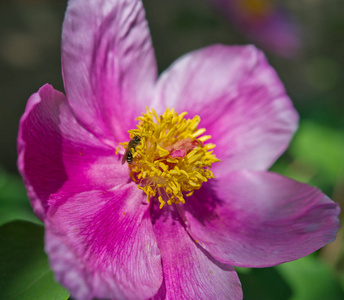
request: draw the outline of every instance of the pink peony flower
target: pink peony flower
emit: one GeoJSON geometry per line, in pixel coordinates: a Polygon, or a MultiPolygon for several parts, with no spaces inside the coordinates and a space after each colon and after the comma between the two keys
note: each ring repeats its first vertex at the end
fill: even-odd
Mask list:
{"type": "Polygon", "coordinates": [[[147,23],[141,0],[70,0],[63,25],[62,46],[62,68],[66,96],[47,84],[30,97],[24,114],[21,118],[18,139],[18,167],[23,177],[34,212],[45,224],[45,248],[57,280],[67,288],[75,299],[242,299],[240,280],[232,266],[255,267],[268,267],[305,256],[334,240],[338,226],[339,206],[315,188],[266,171],[286,148],[297,126],[298,117],[278,77],[261,52],[252,46],[231,47],[216,45],[187,54],[178,60],[158,78],[156,64],[147,23]]]}
{"type": "Polygon", "coordinates": [[[251,39],[272,52],[287,57],[295,56],[299,51],[302,45],[300,28],[283,7],[280,6],[270,0],[208,0],[208,2],[216,8],[231,22],[241,31],[251,39]]]}

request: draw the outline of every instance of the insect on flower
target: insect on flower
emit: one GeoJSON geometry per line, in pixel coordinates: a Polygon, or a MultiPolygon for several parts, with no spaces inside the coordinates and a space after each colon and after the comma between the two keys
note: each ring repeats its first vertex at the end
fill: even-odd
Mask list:
{"type": "Polygon", "coordinates": [[[140,143],[141,139],[141,137],[137,135],[138,136],[134,136],[134,138],[129,141],[128,146],[124,155],[122,159],[122,166],[127,160],[128,164],[132,164],[133,158],[132,148],[133,149],[135,149],[138,144],[140,143]]]}

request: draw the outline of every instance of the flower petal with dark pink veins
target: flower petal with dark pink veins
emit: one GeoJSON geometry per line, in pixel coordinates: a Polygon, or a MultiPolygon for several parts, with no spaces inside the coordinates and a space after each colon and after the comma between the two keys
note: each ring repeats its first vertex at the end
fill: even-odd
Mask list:
{"type": "Polygon", "coordinates": [[[85,127],[108,144],[113,145],[128,139],[127,130],[136,126],[135,118],[142,113],[150,102],[152,89],[157,76],[156,63],[151,41],[150,34],[141,1],[137,0],[69,0],[62,31],[62,64],[64,84],[67,98],[77,117],[85,127]]]}
{"type": "Polygon", "coordinates": [[[20,121],[18,140],[18,168],[23,177],[34,212],[43,220],[50,205],[67,195],[71,196],[77,193],[94,189],[108,189],[128,181],[128,169],[120,164],[121,157],[115,154],[115,149],[110,148],[102,143],[92,134],[83,128],[75,118],[65,96],[60,92],[54,90],[52,86],[47,84],[30,97],[25,112],[20,121]]]}
{"type": "Polygon", "coordinates": [[[95,299],[147,299],[155,295],[162,283],[162,274],[161,257],[153,230],[149,212],[149,205],[145,203],[145,198],[135,184],[131,183],[106,191],[96,190],[78,194],[73,197],[52,206],[46,218],[46,226],[45,249],[48,254],[51,266],[58,281],[68,288],[73,298],[86,300],[95,299]]]}
{"type": "Polygon", "coordinates": [[[156,235],[160,251],[161,250],[164,278],[164,283],[154,299],[172,299],[176,300],[183,299],[232,299],[230,300],[242,299],[242,291],[239,279],[233,267],[220,263],[213,258],[189,236],[182,224],[181,220],[177,212],[170,206],[165,206],[160,210],[155,204],[155,208],[152,214],[153,227],[156,235]]]}
{"type": "Polygon", "coordinates": [[[250,267],[267,267],[294,260],[307,255],[322,247],[335,239],[339,224],[339,206],[316,188],[284,177],[270,172],[248,171],[234,171],[210,184],[206,184],[190,198],[188,198],[184,206],[185,214],[183,218],[186,222],[189,234],[195,239],[218,260],[235,266],[250,267]]]}
{"type": "Polygon", "coordinates": [[[199,126],[207,129],[206,133],[212,136],[210,142],[216,144],[214,152],[221,162],[211,167],[216,177],[220,176],[230,170],[244,169],[265,170],[285,151],[293,134],[297,128],[298,116],[279,78],[262,53],[253,46],[237,46],[231,47],[220,45],[216,45],[193,52],[184,56],[173,64],[160,78],[156,91],[155,108],[162,110],[166,107],[174,107],[177,112],[187,111],[191,117],[198,115],[202,118],[199,126]]]}

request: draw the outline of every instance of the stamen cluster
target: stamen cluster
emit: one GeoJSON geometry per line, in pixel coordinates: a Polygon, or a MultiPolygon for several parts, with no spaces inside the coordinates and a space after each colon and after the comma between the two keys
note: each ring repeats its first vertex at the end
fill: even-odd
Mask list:
{"type": "MultiPolygon", "coordinates": [[[[197,129],[201,118],[198,115],[191,119],[185,119],[186,112],[179,114],[172,109],[167,108],[164,114],[159,117],[153,109],[149,112],[148,107],[146,113],[136,119],[140,121],[136,129],[129,130],[130,138],[140,137],[140,141],[135,148],[128,149],[132,153],[133,161],[129,164],[130,172],[130,176],[147,195],[147,202],[153,197],[158,196],[161,209],[166,202],[170,205],[173,203],[185,203],[184,195],[191,196],[195,190],[199,189],[203,183],[214,176],[210,169],[212,164],[219,161],[211,151],[216,145],[204,142],[212,137],[208,135],[198,137],[205,132],[205,129],[197,129]]],[[[130,142],[125,142],[120,144],[126,148],[130,142]]]]}

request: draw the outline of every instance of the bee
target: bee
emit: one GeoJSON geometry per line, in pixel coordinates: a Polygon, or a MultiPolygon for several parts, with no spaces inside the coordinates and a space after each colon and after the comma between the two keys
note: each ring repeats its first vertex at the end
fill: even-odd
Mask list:
{"type": "Polygon", "coordinates": [[[135,149],[138,144],[140,143],[141,139],[141,137],[137,135],[135,137],[129,141],[128,146],[124,155],[122,159],[122,166],[127,160],[128,164],[131,164],[133,160],[132,148],[133,149],[135,149]]]}

